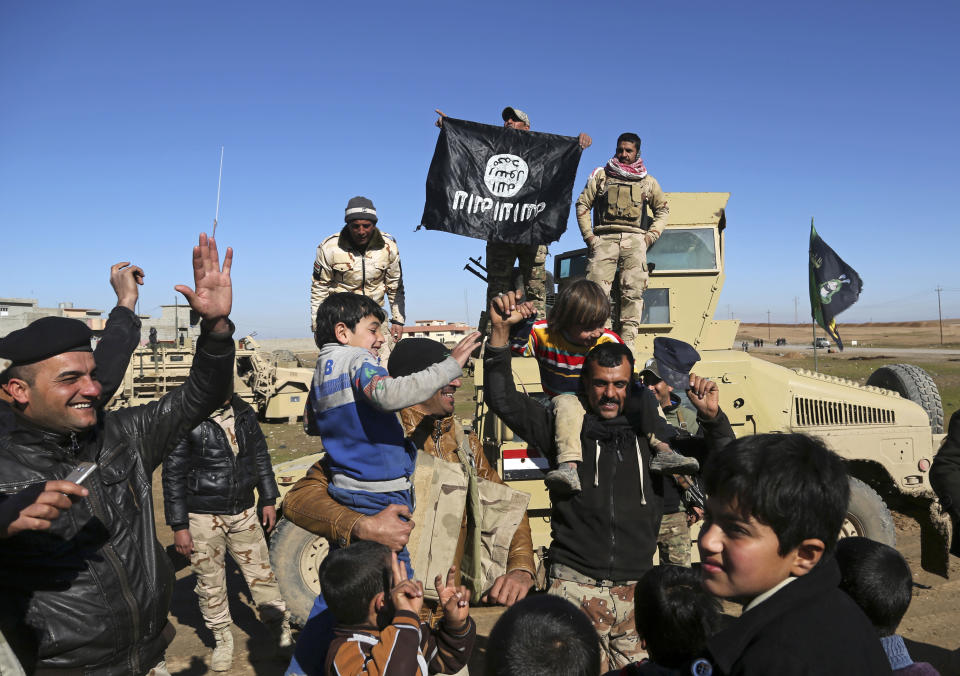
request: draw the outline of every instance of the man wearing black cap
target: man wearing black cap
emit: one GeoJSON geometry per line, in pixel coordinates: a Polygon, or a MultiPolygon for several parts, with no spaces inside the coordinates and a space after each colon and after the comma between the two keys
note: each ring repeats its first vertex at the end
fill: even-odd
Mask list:
{"type": "MultiPolygon", "coordinates": [[[[370,297],[379,306],[383,306],[384,296],[388,297],[391,313],[389,336],[395,342],[400,340],[404,323],[404,291],[398,247],[394,238],[376,227],[378,219],[376,210],[371,200],[361,195],[350,199],[345,210],[345,225],[339,233],[329,236],[318,246],[311,287],[311,332],[315,333],[317,311],[321,303],[332,293],[339,292],[356,293],[370,297]]],[[[381,356],[389,355],[389,349],[381,349],[381,356]]]]}
{"type": "MultiPolygon", "coordinates": [[[[540,317],[546,317],[546,276],[545,263],[548,250],[546,245],[509,243],[505,242],[488,241],[485,258],[488,284],[487,303],[497,294],[514,290],[513,270],[515,261],[519,268],[523,284],[524,298],[533,303],[540,317]]],[[[508,106],[503,109],[501,114],[504,128],[526,131],[531,131],[530,118],[524,111],[508,106]]],[[[581,149],[585,149],[593,143],[591,137],[582,132],[577,136],[581,149]]],[[[436,122],[436,126],[441,127],[445,114],[439,110],[435,110],[440,116],[436,122]]]]}
{"type": "Polygon", "coordinates": [[[93,470],[82,483],[88,494],[74,493],[74,504],[44,530],[26,530],[0,541],[0,627],[27,671],[106,674],[167,674],[162,657],[174,631],[166,619],[173,582],[171,565],[156,539],[151,486],[152,473],[180,437],[202,421],[224,400],[233,376],[234,348],[228,316],[232,302],[230,275],[232,251],[228,249],[221,269],[215,242],[202,235],[193,252],[195,288],[176,286],[204,321],[188,381],[154,403],[104,414],[97,412],[102,391],[90,346],[91,332],[81,321],[55,317],[42,319],[0,340],[0,357],[11,360],[3,386],[16,413],[16,427],[0,436],[0,494],[11,495],[26,486],[64,478],[82,463],[93,463],[93,470]]]}
{"type": "MultiPolygon", "coordinates": [[[[666,337],[657,337],[654,341],[653,357],[646,362],[640,373],[643,382],[655,395],[668,424],[675,435],[665,441],[687,452],[707,450],[695,442],[701,438],[699,418],[713,419],[717,413],[715,396],[689,397],[686,390],[696,390],[703,384],[704,392],[713,395],[719,391],[715,382],[700,378],[690,371],[700,358],[699,353],[686,342],[666,337]]],[[[690,523],[702,516],[702,508],[698,514],[696,506],[690,505],[691,514],[688,519],[686,491],[699,489],[693,478],[676,474],[663,480],[663,513],[657,541],[661,563],[689,567],[691,562],[691,550],[690,523]]],[[[697,459],[703,463],[707,457],[702,453],[697,459]]],[[[718,450],[730,439],[717,443],[718,450]]]]}
{"type": "MultiPolygon", "coordinates": [[[[663,482],[651,472],[651,434],[662,441],[673,435],[657,412],[657,402],[648,389],[633,389],[633,353],[623,344],[606,342],[591,349],[581,371],[581,400],[586,411],[580,437],[584,460],[577,467],[583,491],[572,495],[551,494],[551,510],[550,592],[576,603],[593,621],[600,638],[603,655],[602,673],[636,660],[642,652],[634,624],[633,601],[635,584],[652,565],[661,516],[663,482]]],[[[493,330],[484,355],[484,396],[492,411],[518,436],[547,454],[555,452],[555,413],[527,395],[517,391],[513,379],[509,346],[509,328],[534,312],[530,303],[519,303],[512,292],[495,298],[489,309],[493,330]]],[[[692,384],[691,397],[706,399],[705,407],[715,412],[713,418],[701,420],[705,444],[715,448],[734,433],[718,404],[716,389],[701,379],[692,384]]]]}
{"type": "MultiPolygon", "coordinates": [[[[139,343],[141,323],[135,312],[136,303],[139,295],[138,286],[143,284],[144,273],[141,268],[124,261],[111,266],[110,282],[117,296],[117,306],[110,312],[101,337],[93,353],[97,369],[98,380],[102,388],[100,404],[105,406],[121,383],[132,353],[139,343]]],[[[0,388],[0,434],[12,428],[16,419],[4,391],[0,388]]],[[[4,372],[10,360],[0,359],[0,373],[4,372]]]]}

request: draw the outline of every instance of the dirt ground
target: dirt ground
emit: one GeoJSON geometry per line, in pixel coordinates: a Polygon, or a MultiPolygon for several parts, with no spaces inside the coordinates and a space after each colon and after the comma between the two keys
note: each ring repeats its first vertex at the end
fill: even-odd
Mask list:
{"type": "MultiPolygon", "coordinates": [[[[913,659],[933,663],[944,676],[960,676],[960,559],[952,558],[951,577],[948,581],[920,569],[919,529],[912,519],[894,514],[897,530],[897,548],[904,554],[915,574],[914,600],[899,630],[904,635],[913,659]]],[[[209,660],[213,644],[212,634],[204,627],[194,591],[194,578],[188,567],[178,572],[169,616],[178,632],[167,652],[168,669],[176,676],[193,676],[210,673],[209,660]]],[[[235,659],[231,674],[272,676],[285,673],[286,663],[273,657],[268,631],[258,620],[246,585],[235,566],[228,568],[228,581],[234,625],[235,659]]],[[[481,673],[487,637],[502,608],[478,608],[473,611],[479,630],[478,648],[471,662],[472,673],[481,673]]],[[[160,540],[165,547],[173,544],[172,533],[163,522],[159,471],[154,478],[154,502],[160,540]]]]}

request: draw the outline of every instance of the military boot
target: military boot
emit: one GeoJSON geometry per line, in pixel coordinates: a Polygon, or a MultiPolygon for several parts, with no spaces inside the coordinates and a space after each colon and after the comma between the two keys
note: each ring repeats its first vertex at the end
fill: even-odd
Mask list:
{"type": "Polygon", "coordinates": [[[265,622],[271,633],[272,638],[277,651],[277,655],[281,657],[288,657],[292,655],[294,646],[289,621],[289,612],[285,611],[282,616],[271,619],[265,622]]]}
{"type": "Polygon", "coordinates": [[[212,629],[216,643],[211,658],[211,670],[218,672],[226,672],[232,667],[234,644],[230,625],[224,625],[212,629]]]}

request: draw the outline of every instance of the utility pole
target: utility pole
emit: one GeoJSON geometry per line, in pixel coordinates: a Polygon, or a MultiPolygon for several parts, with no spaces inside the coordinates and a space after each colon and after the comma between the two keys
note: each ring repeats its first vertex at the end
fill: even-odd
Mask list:
{"type": "Polygon", "coordinates": [[[942,315],[941,297],[942,287],[938,286],[935,290],[936,290],[938,297],[938,312],[939,324],[940,340],[940,344],[943,345],[942,315]]]}
{"type": "Polygon", "coordinates": [[[770,319],[771,313],[768,309],[767,311],[767,315],[768,333],[768,340],[772,339],[771,330],[771,321],[770,319]]]}
{"type": "Polygon", "coordinates": [[[795,296],[794,300],[795,306],[795,325],[798,324],[798,307],[799,297],[795,296]]]}

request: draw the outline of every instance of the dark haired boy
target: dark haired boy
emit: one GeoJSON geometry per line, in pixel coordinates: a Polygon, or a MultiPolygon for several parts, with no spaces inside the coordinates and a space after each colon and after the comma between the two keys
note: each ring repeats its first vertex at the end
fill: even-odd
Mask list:
{"type": "Polygon", "coordinates": [[[707,641],[709,654],[720,675],[833,673],[849,675],[891,674],[890,668],[868,619],[846,594],[839,590],[840,571],[833,555],[849,499],[848,475],[842,460],[817,440],[800,434],[766,434],[739,438],[709,460],[703,477],[709,499],[699,540],[702,582],[709,593],[745,604],[742,616],[707,641]]]}
{"type": "Polygon", "coordinates": [[[895,633],[911,602],[913,581],[911,569],[902,555],[893,547],[862,537],[849,537],[839,541],[836,554],[841,573],[840,589],[847,593],[864,612],[874,627],[894,674],[909,676],[938,676],[938,671],[928,663],[916,663],[912,660],[902,637],[895,633]]]}
{"type": "Polygon", "coordinates": [[[635,621],[641,644],[648,652],[649,659],[629,665],[621,670],[608,672],[607,676],[680,676],[684,674],[708,675],[712,671],[708,662],[702,658],[708,637],[715,633],[719,626],[721,611],[721,603],[705,590],[700,581],[699,572],[693,568],[662,564],[650,570],[638,582],[635,589],[635,621]]]}
{"type": "Polygon", "coordinates": [[[328,605],[338,619],[334,639],[327,654],[324,673],[333,676],[367,675],[372,676],[424,676],[435,673],[455,673],[468,664],[476,634],[476,627],[469,615],[469,590],[454,584],[456,568],[450,568],[445,584],[438,575],[434,584],[443,610],[443,618],[434,632],[418,619],[423,600],[423,588],[420,582],[407,578],[399,561],[387,546],[370,541],[361,541],[346,548],[332,551],[320,566],[319,577],[328,605]]]}
{"type": "MultiPolygon", "coordinates": [[[[444,360],[416,373],[393,379],[381,365],[376,352],[383,340],[380,327],[385,318],[384,310],[366,296],[350,293],[333,293],[324,300],[317,311],[315,341],[320,351],[304,414],[305,432],[322,437],[331,474],[328,494],[340,503],[362,513],[376,514],[391,504],[401,504],[414,511],[410,478],[415,467],[416,448],[405,436],[395,411],[424,401],[459,376],[480,335],[477,331],[463,339],[444,360]]],[[[410,561],[405,548],[400,558],[410,561]]]]}
{"type": "Polygon", "coordinates": [[[512,606],[503,613],[490,632],[486,653],[486,676],[599,676],[601,659],[598,637],[589,618],[571,602],[554,595],[538,595],[525,598],[512,606]]]}

